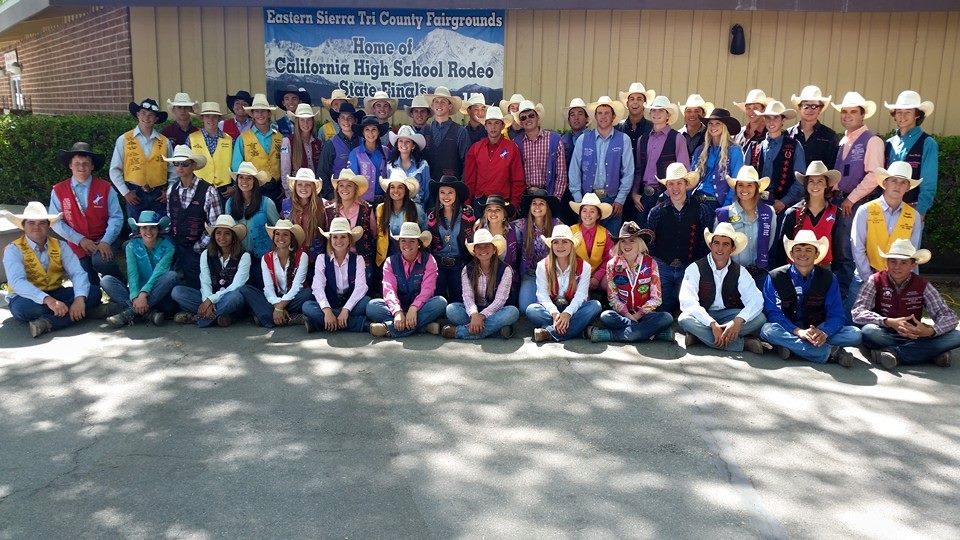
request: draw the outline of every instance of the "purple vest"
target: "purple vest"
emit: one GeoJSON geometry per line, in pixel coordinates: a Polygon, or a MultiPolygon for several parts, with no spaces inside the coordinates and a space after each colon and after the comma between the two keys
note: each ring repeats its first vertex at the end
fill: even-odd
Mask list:
{"type": "Polygon", "coordinates": [[[342,170],[348,167],[348,160],[351,149],[348,143],[338,134],[331,139],[335,150],[335,154],[333,160],[332,172],[334,176],[339,175],[342,170]]]}
{"type": "MultiPolygon", "coordinates": [[[[622,156],[624,148],[624,136],[619,132],[614,130],[611,135],[611,139],[605,155],[604,167],[606,175],[606,184],[605,188],[608,194],[616,195],[619,191],[620,181],[620,173],[622,162],[622,156]]],[[[597,169],[597,143],[598,135],[596,130],[590,130],[582,135],[584,140],[581,164],[582,178],[581,193],[593,192],[597,169]]]]}
{"type": "Polygon", "coordinates": [[[383,158],[379,170],[370,158],[363,147],[358,147],[357,158],[360,168],[360,172],[369,182],[370,188],[360,197],[368,202],[373,202],[377,196],[384,194],[380,185],[379,178],[387,178],[387,174],[386,167],[387,161],[385,148],[380,147],[383,154],[383,158]]]}
{"type": "MultiPolygon", "coordinates": [[[[769,248],[776,222],[772,206],[762,202],[757,205],[759,234],[756,240],[757,244],[757,256],[755,264],[758,268],[767,269],[769,265],[769,248]]],[[[716,210],[717,222],[729,222],[730,206],[724,206],[716,210]]]]}
{"type": "Polygon", "coordinates": [[[875,133],[869,130],[865,130],[853,143],[849,152],[846,158],[843,157],[843,146],[839,146],[836,161],[836,167],[841,173],[841,178],[838,185],[839,190],[845,194],[851,193],[863,179],[866,173],[864,159],[867,145],[871,137],[875,136],[875,133]]]}

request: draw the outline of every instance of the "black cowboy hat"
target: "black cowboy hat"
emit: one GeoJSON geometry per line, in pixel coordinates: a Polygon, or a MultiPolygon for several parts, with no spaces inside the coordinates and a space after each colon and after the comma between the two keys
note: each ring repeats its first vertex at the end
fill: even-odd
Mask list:
{"type": "Polygon", "coordinates": [[[132,116],[136,117],[140,110],[145,109],[157,115],[157,123],[162,123],[166,121],[168,117],[168,113],[162,110],[154,99],[148,98],[143,100],[139,103],[135,102],[131,102],[127,108],[132,116]]]}
{"type": "Polygon", "coordinates": [[[455,189],[458,198],[461,204],[465,204],[469,195],[469,191],[465,183],[455,176],[451,175],[444,175],[438,180],[431,180],[429,184],[430,200],[437,201],[438,192],[441,187],[451,187],[455,189]]]}
{"type": "Polygon", "coordinates": [[[234,105],[237,100],[242,100],[248,105],[252,103],[253,99],[252,95],[245,90],[240,90],[234,95],[226,95],[226,101],[227,107],[232,113],[234,105]]]}
{"type": "Polygon", "coordinates": [[[352,103],[346,102],[341,105],[339,111],[333,109],[329,109],[329,114],[333,122],[337,122],[340,114],[344,113],[353,115],[358,123],[362,122],[367,113],[362,109],[358,110],[352,103]]]}
{"type": "Polygon", "coordinates": [[[655,237],[655,232],[647,228],[642,228],[636,223],[632,221],[627,221],[622,224],[619,233],[613,237],[618,241],[625,238],[636,237],[640,237],[643,241],[649,245],[655,237]]]}
{"type": "Polygon", "coordinates": [[[283,110],[282,102],[285,95],[290,93],[297,94],[302,103],[312,104],[310,94],[305,89],[292,85],[286,85],[286,86],[274,92],[274,103],[283,110]]]}
{"type": "Polygon", "coordinates": [[[730,135],[733,136],[741,131],[741,124],[737,119],[731,116],[729,111],[723,108],[714,108],[710,116],[704,117],[701,121],[705,127],[710,120],[717,120],[725,124],[730,135]]]}
{"type": "Polygon", "coordinates": [[[93,163],[93,170],[101,169],[105,161],[105,155],[93,152],[91,146],[85,142],[77,142],[68,150],[59,149],[57,158],[58,162],[66,168],[69,168],[72,158],[78,155],[90,157],[93,163]]]}
{"type": "Polygon", "coordinates": [[[520,216],[527,216],[529,212],[531,202],[535,199],[542,199],[546,201],[551,211],[551,215],[555,217],[559,216],[560,206],[560,200],[552,195],[548,194],[545,190],[537,188],[528,188],[521,197],[520,208],[520,216]]]}
{"type": "Polygon", "coordinates": [[[517,209],[502,197],[502,196],[495,194],[484,197],[478,197],[475,201],[475,207],[480,216],[487,205],[497,205],[504,209],[506,219],[511,219],[514,215],[517,209]]]}
{"type": "Polygon", "coordinates": [[[378,129],[378,137],[382,137],[389,131],[389,124],[385,123],[381,123],[377,117],[372,115],[366,115],[361,119],[359,131],[361,135],[366,126],[376,126],[378,129]]]}

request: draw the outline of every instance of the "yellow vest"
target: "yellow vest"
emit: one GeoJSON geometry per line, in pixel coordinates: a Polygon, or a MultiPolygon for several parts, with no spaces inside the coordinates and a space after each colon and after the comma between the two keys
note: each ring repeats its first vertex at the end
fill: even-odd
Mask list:
{"type": "Polygon", "coordinates": [[[282,143],[282,138],[280,134],[274,130],[272,134],[272,145],[269,153],[266,153],[263,148],[254,132],[255,127],[241,133],[241,139],[243,144],[244,154],[244,161],[250,162],[259,170],[266,171],[270,176],[272,181],[276,181],[280,179],[280,147],[282,143]]]}
{"type": "MultiPolygon", "coordinates": [[[[578,243],[575,252],[580,258],[589,263],[594,270],[600,269],[608,238],[608,232],[606,228],[601,225],[597,225],[597,229],[592,247],[589,256],[587,256],[585,242],[582,241],[578,243]]],[[[581,228],[579,224],[576,224],[571,227],[571,232],[575,235],[579,233],[581,228]]]]}
{"type": "Polygon", "coordinates": [[[888,252],[894,240],[899,239],[910,239],[916,219],[916,213],[913,207],[906,203],[901,203],[901,212],[891,232],[888,233],[880,200],[876,199],[867,203],[867,225],[865,247],[871,267],[877,271],[887,270],[886,260],[880,257],[879,251],[888,252]]]}
{"type": "Polygon", "coordinates": [[[194,171],[195,175],[216,187],[222,187],[230,184],[232,179],[230,174],[232,157],[233,139],[229,134],[221,132],[221,135],[217,142],[214,154],[211,156],[202,133],[198,130],[189,135],[188,141],[192,151],[206,158],[206,164],[203,168],[194,171]]]}
{"type": "Polygon", "coordinates": [[[168,146],[168,139],[158,132],[149,157],[144,155],[142,148],[132,129],[124,135],[124,155],[123,172],[125,181],[142,187],[155,188],[167,185],[168,175],[168,164],[164,160],[168,146]]]}
{"type": "Polygon", "coordinates": [[[321,127],[320,132],[324,140],[327,141],[333,138],[337,133],[336,127],[332,121],[326,121],[321,127]]]}
{"type": "Polygon", "coordinates": [[[385,234],[381,234],[379,230],[379,225],[382,214],[384,210],[385,203],[381,203],[376,206],[375,213],[377,227],[375,231],[377,235],[376,240],[376,256],[375,260],[378,267],[382,266],[387,257],[389,246],[389,238],[390,232],[388,229],[385,234]]]}
{"type": "Polygon", "coordinates": [[[42,291],[50,291],[62,287],[64,277],[59,240],[48,236],[47,247],[49,258],[49,264],[47,269],[45,270],[33,248],[27,243],[25,235],[21,236],[12,242],[21,250],[27,280],[42,291]]]}

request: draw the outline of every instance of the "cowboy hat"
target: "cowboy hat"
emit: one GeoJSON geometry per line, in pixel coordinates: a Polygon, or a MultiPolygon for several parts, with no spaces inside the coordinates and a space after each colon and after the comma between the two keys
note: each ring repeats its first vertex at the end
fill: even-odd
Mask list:
{"type": "Polygon", "coordinates": [[[421,151],[425,149],[426,143],[426,138],[421,133],[416,133],[412,127],[408,125],[402,125],[396,133],[391,131],[388,134],[391,146],[396,147],[398,139],[405,138],[411,140],[419,147],[421,151]]]}
{"type": "Polygon", "coordinates": [[[829,104],[832,99],[832,95],[825,97],[823,97],[821,89],[814,85],[808,85],[802,89],[799,95],[792,95],[791,101],[796,108],[799,104],[805,101],[818,101],[824,108],[829,104]]]}
{"type": "Polygon", "coordinates": [[[188,93],[184,92],[177,92],[172,100],[168,99],[166,100],[167,106],[168,111],[177,106],[188,107],[192,109],[198,103],[191,99],[188,93]]]}
{"type": "Polygon", "coordinates": [[[231,171],[231,176],[235,181],[240,174],[253,176],[259,180],[261,184],[266,183],[271,178],[267,172],[259,170],[250,162],[244,161],[239,166],[237,171],[231,171]]]}
{"type": "Polygon", "coordinates": [[[154,226],[163,231],[167,230],[170,224],[170,218],[166,216],[160,216],[155,212],[151,210],[145,210],[140,213],[139,219],[136,219],[130,216],[127,221],[131,229],[135,229],[146,226],[154,226]]]}
{"type": "Polygon", "coordinates": [[[708,246],[712,243],[713,236],[723,236],[731,239],[734,244],[734,250],[731,255],[732,256],[739,254],[748,246],[749,239],[744,233],[736,231],[730,223],[726,222],[722,222],[717,224],[714,231],[711,233],[708,227],[704,229],[704,238],[708,246]]]}
{"type": "Polygon", "coordinates": [[[287,112],[293,116],[291,117],[298,118],[302,118],[307,119],[314,118],[323,111],[321,109],[315,111],[312,106],[308,103],[300,103],[292,113],[287,112]]]}
{"type": "Polygon", "coordinates": [[[459,111],[462,115],[467,115],[469,108],[473,106],[480,105],[487,107],[484,97],[482,93],[471,93],[467,100],[463,101],[459,111]]]}
{"type": "Polygon", "coordinates": [[[403,222],[399,232],[396,236],[391,234],[391,238],[398,241],[405,238],[410,239],[418,239],[423,246],[429,245],[433,236],[429,231],[421,231],[419,225],[415,222],[403,222]]]}
{"type": "Polygon", "coordinates": [[[910,190],[916,188],[924,179],[912,179],[913,169],[909,163],[902,161],[894,161],[885,169],[880,167],[875,170],[874,175],[879,186],[884,189],[884,181],[889,177],[902,178],[910,181],[910,190]]]}
{"type": "Polygon", "coordinates": [[[508,127],[512,125],[513,121],[513,114],[509,114],[505,118],[502,111],[499,107],[495,107],[489,106],[485,112],[484,123],[493,120],[498,120],[504,123],[504,127],[508,127]]]}
{"type": "Polygon", "coordinates": [[[31,201],[26,206],[22,214],[14,214],[6,210],[0,210],[0,216],[5,218],[19,228],[23,229],[22,221],[26,220],[46,220],[52,225],[57,222],[62,218],[62,213],[53,214],[49,214],[46,207],[40,202],[36,201],[31,201]]]}
{"type": "Polygon", "coordinates": [[[247,229],[245,225],[236,223],[234,219],[230,214],[225,213],[219,215],[213,225],[205,225],[206,232],[211,235],[213,235],[216,228],[224,228],[232,230],[236,236],[238,242],[243,240],[247,233],[247,229]]]}
{"type": "Polygon", "coordinates": [[[781,116],[786,119],[789,120],[796,118],[797,112],[793,109],[787,109],[781,101],[771,100],[765,106],[764,110],[757,113],[759,116],[770,117],[781,116]]]}
{"type": "Polygon", "coordinates": [[[673,124],[679,119],[679,110],[678,106],[670,101],[669,98],[663,95],[658,95],[654,100],[646,105],[646,111],[659,110],[666,110],[668,113],[668,117],[667,124],[673,124]]]}
{"type": "Polygon", "coordinates": [[[500,102],[500,107],[505,115],[509,113],[509,106],[513,104],[519,104],[525,100],[524,96],[518,93],[516,93],[511,96],[509,100],[503,99],[500,102]]]}
{"type": "Polygon", "coordinates": [[[331,108],[332,102],[336,100],[343,100],[351,104],[356,107],[358,103],[358,99],[355,97],[348,97],[343,89],[336,88],[331,93],[330,98],[321,98],[322,105],[326,108],[331,108]]]}
{"type": "Polygon", "coordinates": [[[341,114],[350,114],[354,117],[357,123],[361,122],[366,115],[365,111],[361,109],[357,110],[352,103],[348,102],[343,104],[342,104],[339,110],[329,109],[329,115],[332,121],[336,123],[341,114]]]}
{"type": "Polygon", "coordinates": [[[582,236],[578,234],[574,235],[570,227],[564,224],[559,224],[553,227],[552,236],[548,237],[541,235],[541,239],[547,246],[551,246],[553,241],[558,240],[568,240],[572,242],[575,249],[581,242],[582,236]]]}
{"type": "Polygon", "coordinates": [[[157,123],[164,123],[168,118],[168,113],[164,111],[161,111],[157,102],[151,98],[143,99],[140,103],[131,102],[128,107],[129,113],[136,118],[140,110],[146,110],[154,113],[157,117],[157,123]]]}
{"type": "Polygon", "coordinates": [[[480,197],[475,200],[475,208],[479,208],[481,212],[488,206],[494,205],[502,208],[506,218],[510,218],[513,216],[515,209],[509,202],[501,196],[496,194],[492,194],[485,197],[480,197]]]}
{"type": "Polygon", "coordinates": [[[677,162],[667,166],[664,178],[656,178],[660,183],[664,185],[670,180],[684,180],[688,190],[696,187],[699,182],[700,177],[700,173],[696,171],[688,171],[684,164],[677,162]]]}
{"type": "Polygon", "coordinates": [[[568,116],[571,109],[579,108],[583,109],[586,114],[587,112],[587,105],[582,98],[577,97],[572,99],[567,107],[563,108],[564,114],[566,116],[568,116]]]}
{"type": "Polygon", "coordinates": [[[765,192],[770,183],[770,178],[766,177],[760,178],[758,173],[754,167],[749,165],[744,165],[739,170],[736,177],[726,176],[727,183],[731,188],[735,188],[737,181],[758,183],[758,193],[765,192]]]}
{"type": "Polygon", "coordinates": [[[614,100],[608,96],[601,96],[596,101],[589,104],[586,110],[590,119],[594,119],[596,109],[600,106],[609,106],[613,110],[614,118],[625,118],[627,115],[627,107],[620,101],[614,100]]]}
{"type": "Polygon", "coordinates": [[[196,116],[210,115],[214,115],[223,116],[218,102],[202,102],[200,105],[200,113],[190,112],[191,116],[198,117],[196,116]]]}
{"type": "Polygon", "coordinates": [[[457,198],[463,205],[469,197],[469,192],[465,183],[455,176],[449,175],[442,175],[439,180],[431,180],[428,185],[431,201],[438,200],[437,196],[441,187],[452,187],[456,192],[457,198]]]}
{"type": "Polygon", "coordinates": [[[815,160],[808,165],[805,173],[795,172],[795,178],[799,181],[805,184],[809,176],[816,175],[823,175],[827,180],[827,184],[829,188],[835,187],[839,182],[841,175],[840,171],[836,170],[829,170],[825,164],[821,161],[815,160]]]}
{"type": "Polygon", "coordinates": [[[560,200],[541,188],[529,188],[522,194],[520,204],[520,215],[527,216],[529,213],[530,206],[533,200],[538,199],[544,200],[547,204],[550,210],[552,216],[557,216],[560,209],[560,200]]]}
{"type": "Polygon", "coordinates": [[[406,112],[409,117],[414,109],[424,109],[428,111],[429,115],[432,115],[433,113],[429,103],[424,95],[416,95],[412,100],[410,105],[404,106],[406,112]]]}
{"type": "Polygon", "coordinates": [[[710,120],[717,120],[725,125],[729,134],[731,135],[739,133],[741,129],[741,124],[736,118],[732,117],[727,109],[717,107],[713,109],[711,113],[702,119],[703,125],[706,126],[710,120]]]}
{"type": "Polygon", "coordinates": [[[645,228],[641,228],[638,224],[633,221],[627,221],[622,224],[618,234],[612,237],[618,241],[626,238],[639,237],[647,244],[651,243],[655,237],[655,233],[651,229],[645,228]]]}
{"type": "Polygon", "coordinates": [[[288,183],[291,193],[295,193],[296,181],[302,181],[314,183],[317,193],[321,192],[322,184],[322,180],[316,178],[314,171],[309,168],[299,168],[294,176],[287,176],[288,183]]]}
{"type": "Polygon", "coordinates": [[[884,102],[884,106],[891,111],[906,109],[920,109],[926,116],[930,116],[934,110],[934,104],[930,101],[921,101],[921,97],[916,91],[910,90],[905,90],[899,94],[896,102],[892,104],[884,102]]]}
{"type": "Polygon", "coordinates": [[[632,82],[626,91],[620,91],[618,94],[619,99],[625,106],[630,95],[636,93],[643,94],[645,98],[645,102],[650,102],[654,100],[656,96],[656,92],[652,89],[647,90],[641,82],[632,82]]]}
{"type": "Polygon", "coordinates": [[[600,215],[600,220],[606,219],[612,215],[613,209],[611,204],[601,202],[598,196],[594,192],[589,192],[584,194],[580,203],[578,203],[570,200],[569,205],[573,211],[579,215],[582,206],[593,206],[599,209],[600,215]]]}
{"type": "Polygon", "coordinates": [[[226,95],[225,99],[227,107],[231,111],[233,111],[235,103],[238,100],[242,101],[248,104],[252,103],[253,98],[249,92],[245,90],[241,90],[234,95],[226,95]]]}
{"type": "Polygon", "coordinates": [[[389,131],[387,123],[381,123],[379,119],[373,115],[365,115],[361,121],[359,130],[361,134],[366,127],[371,126],[376,126],[378,130],[378,138],[383,137],[389,131]]]}
{"type": "Polygon", "coordinates": [[[283,99],[286,94],[296,94],[298,97],[301,103],[311,104],[311,96],[305,89],[294,85],[287,85],[282,88],[275,90],[273,95],[274,99],[273,101],[281,108],[283,108],[283,99]]]}
{"type": "Polygon", "coordinates": [[[532,110],[540,117],[543,117],[545,109],[541,102],[535,104],[529,100],[525,100],[520,103],[517,111],[512,114],[515,122],[520,123],[520,115],[524,112],[532,110]]]}
{"type": "Polygon", "coordinates": [[[278,107],[270,105],[266,98],[265,94],[261,94],[257,93],[254,97],[250,105],[244,107],[245,111],[262,110],[275,111],[278,107]]]}
{"type": "Polygon", "coordinates": [[[379,181],[381,188],[385,193],[389,193],[389,189],[390,184],[397,183],[403,184],[407,188],[408,197],[413,198],[419,191],[419,181],[414,177],[408,176],[404,170],[398,167],[390,167],[389,176],[385,178],[381,177],[379,181]]]}
{"type": "Polygon", "coordinates": [[[392,110],[397,110],[397,99],[390,98],[386,91],[378,90],[372,97],[368,97],[363,100],[363,107],[370,110],[374,104],[380,101],[387,102],[391,106],[392,110]]]}
{"type": "Polygon", "coordinates": [[[474,233],[473,242],[467,241],[465,243],[467,250],[471,256],[474,254],[474,246],[482,244],[492,244],[496,249],[498,257],[503,258],[507,248],[507,243],[505,238],[500,235],[492,235],[488,229],[481,228],[474,233]]]}
{"type": "Polygon", "coordinates": [[[762,104],[764,106],[772,100],[771,98],[767,97],[764,91],[760,89],[752,89],[747,94],[743,102],[738,102],[734,101],[733,104],[745,112],[746,110],[746,105],[756,103],[762,104]]]}
{"type": "Polygon", "coordinates": [[[193,161],[195,165],[195,169],[201,169],[205,167],[207,162],[205,157],[199,154],[194,153],[190,147],[186,145],[177,145],[174,149],[172,156],[168,158],[164,156],[163,160],[168,163],[179,162],[187,160],[193,161]]]}
{"type": "Polygon", "coordinates": [[[69,169],[73,157],[79,155],[91,158],[94,170],[101,168],[105,162],[105,155],[93,152],[91,146],[87,143],[82,141],[74,143],[70,150],[59,149],[57,158],[60,164],[69,169]]]}
{"type": "Polygon", "coordinates": [[[354,183],[357,187],[357,198],[367,191],[369,185],[367,179],[362,175],[354,173],[350,168],[343,168],[337,177],[330,179],[334,190],[336,190],[339,182],[344,181],[354,183]]]}
{"type": "Polygon", "coordinates": [[[928,249],[916,249],[909,239],[895,239],[891,245],[888,252],[885,253],[879,249],[879,257],[886,259],[912,259],[918,264],[924,264],[930,261],[932,254],[928,249]]]}
{"type": "Polygon", "coordinates": [[[852,91],[845,94],[841,103],[833,103],[832,105],[839,113],[843,108],[860,107],[864,110],[864,119],[867,119],[871,117],[875,114],[877,107],[875,102],[867,100],[860,94],[854,91],[852,91]]]}
{"type": "Polygon", "coordinates": [[[829,239],[825,236],[817,238],[812,230],[806,229],[798,230],[793,240],[786,236],[783,237],[783,242],[787,256],[792,261],[793,259],[791,255],[792,248],[796,245],[804,244],[813,246],[817,249],[818,255],[813,264],[819,264],[826,256],[829,250],[830,244],[829,239]]]}
{"type": "Polygon", "coordinates": [[[705,116],[710,115],[714,109],[714,104],[710,102],[705,101],[703,97],[699,94],[692,94],[687,97],[686,103],[683,104],[677,103],[681,114],[684,114],[687,108],[699,108],[703,110],[705,116]]]}
{"type": "Polygon", "coordinates": [[[355,241],[361,237],[363,233],[363,228],[359,226],[351,227],[348,219],[344,217],[336,217],[331,221],[329,231],[324,231],[320,228],[320,234],[329,239],[334,234],[346,234],[352,236],[354,241],[355,241]]]}
{"type": "Polygon", "coordinates": [[[289,219],[279,219],[274,226],[265,225],[266,231],[272,242],[276,231],[285,230],[289,230],[296,240],[298,245],[302,245],[305,237],[305,233],[300,225],[292,223],[289,219]]]}

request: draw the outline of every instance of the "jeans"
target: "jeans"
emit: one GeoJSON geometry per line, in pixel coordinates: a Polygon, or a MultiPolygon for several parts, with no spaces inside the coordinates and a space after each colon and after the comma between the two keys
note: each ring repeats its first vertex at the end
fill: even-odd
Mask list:
{"type": "MultiPolygon", "coordinates": [[[[854,272],[852,279],[849,285],[849,289],[846,296],[843,300],[843,307],[846,314],[846,324],[852,324],[852,308],[865,280],[859,276],[859,272],[854,272]]],[[[868,280],[869,276],[866,277],[868,280]]]]}
{"type": "Polygon", "coordinates": [[[669,313],[656,311],[646,314],[638,321],[633,321],[611,309],[601,312],[600,319],[603,326],[611,331],[612,340],[620,342],[638,342],[648,340],[662,330],[671,327],[674,318],[669,313]]]}
{"type": "Polygon", "coordinates": [[[521,313],[525,313],[527,308],[531,305],[537,303],[536,292],[536,278],[533,274],[528,276],[523,276],[520,283],[518,299],[518,308],[521,313]]]}
{"type": "Polygon", "coordinates": [[[960,347],[960,331],[955,329],[941,335],[912,340],[901,336],[894,331],[874,324],[868,324],[862,327],[863,345],[869,349],[883,349],[894,354],[901,364],[918,364],[931,362],[940,354],[960,347]]]}
{"type": "MultiPolygon", "coordinates": [[[[624,208],[620,215],[611,214],[607,219],[601,221],[601,224],[613,235],[618,235],[624,219],[624,212],[626,212],[627,205],[633,204],[632,203],[628,194],[628,196],[624,208]]],[[[603,202],[613,205],[616,199],[616,196],[607,196],[600,200],[603,202]]],[[[568,208],[569,208],[569,205],[564,205],[568,208]]],[[[579,220],[579,216],[577,216],[577,220],[579,220]]]]}
{"type": "Polygon", "coordinates": [[[657,190],[654,195],[647,195],[643,193],[645,187],[641,186],[640,189],[641,201],[643,206],[643,210],[638,210],[632,200],[632,196],[629,196],[625,205],[625,211],[626,215],[624,219],[635,221],[642,229],[647,226],[649,212],[658,202],[663,191],[660,187],[663,186],[656,185],[657,190]]]}
{"type": "Polygon", "coordinates": [[[659,259],[656,259],[660,276],[662,304],[657,311],[668,313],[673,313],[679,310],[679,292],[686,266],[674,267],[659,259]]]}
{"type": "MultiPolygon", "coordinates": [[[[181,285],[176,285],[171,292],[171,296],[177,303],[182,310],[196,314],[203,301],[199,290],[181,285]]],[[[239,313],[245,307],[245,302],[243,296],[239,290],[233,290],[222,295],[219,300],[214,305],[217,316],[232,316],[239,313]]],[[[197,319],[197,325],[202,328],[208,327],[214,324],[215,318],[211,319],[197,319]]]]}
{"type": "Polygon", "coordinates": [[[166,204],[160,202],[161,195],[166,190],[167,186],[165,185],[145,191],[141,186],[127,182],[126,187],[139,198],[138,204],[134,205],[127,202],[126,204],[127,216],[137,220],[143,210],[152,210],[162,217],[167,215],[167,211],[166,204]]]}
{"type": "MultiPolygon", "coordinates": [[[[244,285],[239,290],[245,301],[250,308],[256,321],[262,326],[268,328],[272,328],[275,326],[273,318],[274,305],[267,301],[262,288],[257,288],[250,285],[244,285]]],[[[302,288],[287,305],[286,309],[289,314],[301,313],[304,303],[312,299],[312,291],[308,288],[302,288]]]]}
{"type": "Polygon", "coordinates": [[[101,275],[119,277],[123,276],[117,263],[116,255],[119,251],[118,246],[112,246],[114,253],[114,259],[110,261],[106,261],[98,251],[91,255],[79,258],[80,265],[87,274],[90,287],[86,299],[86,308],[92,308],[102,304],[101,291],[101,275]]]}
{"type": "MultiPolygon", "coordinates": [[[[174,269],[182,276],[183,284],[191,288],[200,289],[200,261],[201,255],[195,252],[192,243],[188,245],[175,244],[175,256],[173,262],[174,269]]],[[[251,274],[254,269],[259,273],[259,263],[252,267],[251,274]]],[[[255,258],[253,262],[257,262],[255,258]]]]}
{"type": "MultiPolygon", "coordinates": [[[[737,338],[733,340],[725,347],[717,347],[715,341],[713,332],[709,326],[705,325],[687,313],[682,313],[678,319],[679,326],[685,331],[692,334],[709,347],[734,352],[742,352],[744,348],[744,337],[756,333],[766,322],[765,316],[761,313],[743,324],[737,338]]],[[[731,321],[742,311],[736,307],[731,309],[708,310],[708,314],[719,324],[725,324],[731,321]]]]}
{"type": "Polygon", "coordinates": [[[394,338],[406,337],[416,332],[422,332],[428,324],[435,321],[444,314],[448,302],[443,297],[433,296],[418,310],[416,326],[413,330],[397,331],[394,327],[394,318],[383,299],[374,299],[367,304],[366,315],[371,323],[383,323],[387,326],[390,336],[394,338]]]}
{"type": "Polygon", "coordinates": [[[853,326],[844,326],[836,333],[828,337],[826,344],[819,346],[815,346],[787,331],[777,323],[765,323],[761,329],[761,338],[771,344],[786,347],[794,354],[806,360],[816,363],[826,363],[829,358],[832,346],[844,347],[849,346],[859,346],[861,342],[861,333],[859,329],[853,326]]]}
{"type": "Polygon", "coordinates": [[[485,319],[483,329],[480,334],[471,334],[468,327],[470,318],[463,303],[450,303],[446,309],[446,316],[456,328],[456,338],[464,340],[486,338],[498,333],[502,327],[514,324],[519,320],[519,310],[512,306],[505,306],[485,319]]]}
{"type": "Polygon", "coordinates": [[[584,330],[601,311],[600,303],[595,300],[587,300],[581,306],[573,315],[570,320],[567,333],[560,335],[553,326],[553,318],[544,306],[538,303],[530,304],[525,311],[526,318],[536,327],[544,328],[556,342],[574,338],[581,338],[584,330]]]}
{"type": "Polygon", "coordinates": [[[461,264],[457,264],[451,267],[443,267],[438,265],[438,277],[437,277],[435,294],[444,298],[449,302],[462,302],[462,286],[461,273],[464,266],[461,264]]]}
{"type": "Polygon", "coordinates": [[[275,204],[278,213],[282,207],[282,203],[285,196],[281,183],[281,181],[274,179],[273,181],[269,181],[261,186],[261,191],[262,195],[272,200],[275,204]]]}
{"type": "MultiPolygon", "coordinates": [[[[43,304],[39,304],[27,298],[16,295],[8,298],[9,308],[13,317],[18,320],[27,323],[39,318],[47,319],[51,324],[54,331],[70,326],[73,322],[70,317],[69,313],[61,317],[54,315],[52,310],[43,304]]],[[[74,299],[74,292],[72,287],[62,287],[45,293],[70,307],[74,299]]]]}
{"type": "MultiPolygon", "coordinates": [[[[368,304],[371,299],[367,296],[363,296],[349,313],[347,320],[347,326],[342,330],[352,332],[362,332],[367,321],[366,313],[368,304]]],[[[303,313],[317,329],[325,329],[324,322],[325,320],[324,313],[319,304],[314,298],[304,303],[302,309],[303,313]]],[[[331,308],[335,316],[339,316],[343,308],[331,308]]]]}
{"type": "MultiPolygon", "coordinates": [[[[178,277],[176,272],[171,270],[162,274],[157,280],[147,297],[147,302],[150,308],[167,313],[176,311],[177,306],[170,295],[171,291],[178,283],[178,277]]],[[[132,303],[128,286],[115,277],[108,275],[102,278],[101,286],[113,302],[125,309],[132,309],[132,303]]]]}

